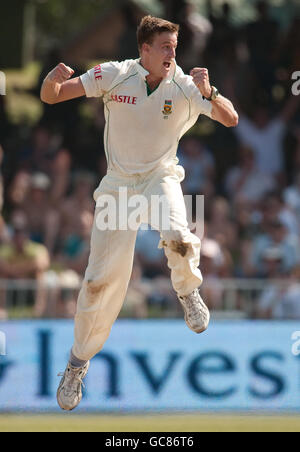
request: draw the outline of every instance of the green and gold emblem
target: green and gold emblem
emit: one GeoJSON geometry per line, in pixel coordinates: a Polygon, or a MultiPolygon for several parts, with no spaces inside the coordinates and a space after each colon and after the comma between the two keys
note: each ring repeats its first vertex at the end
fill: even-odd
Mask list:
{"type": "Polygon", "coordinates": [[[166,116],[168,116],[172,114],[172,110],[173,106],[172,104],[172,100],[166,100],[165,102],[164,109],[162,113],[166,116]]]}

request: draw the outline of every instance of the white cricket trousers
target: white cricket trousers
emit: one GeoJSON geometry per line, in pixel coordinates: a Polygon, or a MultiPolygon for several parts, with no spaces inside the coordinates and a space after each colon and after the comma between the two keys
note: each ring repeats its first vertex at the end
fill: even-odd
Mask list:
{"type": "MultiPolygon", "coordinates": [[[[95,217],[91,240],[91,246],[89,262],[84,281],[79,296],[75,321],[75,340],[72,351],[79,360],[89,360],[101,350],[110,333],[112,326],[119,314],[125,298],[132,271],[137,231],[129,228],[125,230],[99,230],[97,223],[98,208],[96,207],[95,217]]],[[[143,195],[147,200],[150,207],[151,195],[165,196],[168,202],[169,229],[164,229],[160,224],[151,224],[152,227],[160,231],[161,237],[159,247],[164,249],[171,272],[171,278],[174,289],[179,296],[189,295],[193,290],[201,285],[203,280],[199,269],[201,240],[191,233],[188,226],[186,209],[181,184],[184,177],[184,169],[178,165],[172,164],[144,174],[134,175],[125,175],[109,170],[94,195],[95,201],[101,201],[101,197],[113,196],[118,211],[119,207],[120,187],[126,187],[128,191],[128,199],[135,195],[143,195]]],[[[148,210],[149,219],[151,215],[148,210]]]]}

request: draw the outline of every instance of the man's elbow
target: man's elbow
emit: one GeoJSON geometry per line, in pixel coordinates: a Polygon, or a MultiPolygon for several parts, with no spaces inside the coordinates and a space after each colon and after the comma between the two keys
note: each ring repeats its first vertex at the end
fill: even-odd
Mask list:
{"type": "Polygon", "coordinates": [[[234,110],[221,115],[214,113],[213,112],[212,119],[217,121],[221,123],[224,126],[228,128],[237,127],[239,122],[239,117],[238,113],[234,110]]]}
{"type": "Polygon", "coordinates": [[[55,104],[56,102],[48,98],[41,94],[40,97],[41,101],[44,103],[51,105],[55,104]]]}
{"type": "Polygon", "coordinates": [[[40,100],[44,103],[51,105],[55,104],[56,102],[53,98],[53,97],[51,98],[43,88],[43,86],[40,92],[40,100]]]}
{"type": "Polygon", "coordinates": [[[238,116],[237,112],[234,112],[231,117],[227,124],[226,125],[225,123],[226,127],[230,128],[237,127],[239,123],[239,114],[238,116]]]}

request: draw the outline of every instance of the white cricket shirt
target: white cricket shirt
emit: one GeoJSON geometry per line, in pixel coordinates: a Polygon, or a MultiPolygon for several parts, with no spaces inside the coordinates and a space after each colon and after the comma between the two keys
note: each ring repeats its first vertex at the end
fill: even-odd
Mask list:
{"type": "Polygon", "coordinates": [[[148,172],[161,165],[177,161],[176,156],[179,140],[196,122],[201,113],[211,117],[212,107],[211,103],[203,98],[200,92],[193,82],[192,77],[184,74],[181,68],[176,65],[171,69],[169,77],[163,80],[159,86],[150,96],[147,91],[146,76],[150,74],[139,64],[139,60],[128,60],[121,62],[111,62],[99,65],[85,73],[81,78],[87,97],[103,97],[106,122],[104,137],[105,150],[108,163],[108,168],[123,174],[135,174],[148,172]]]}

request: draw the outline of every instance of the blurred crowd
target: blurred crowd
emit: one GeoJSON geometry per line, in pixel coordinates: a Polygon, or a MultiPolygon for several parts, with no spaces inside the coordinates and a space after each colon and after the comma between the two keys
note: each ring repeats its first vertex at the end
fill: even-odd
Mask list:
{"type": "MultiPolygon", "coordinates": [[[[224,309],[224,278],[251,279],[266,281],[264,288],[256,295],[252,315],[264,318],[300,318],[300,96],[291,95],[292,73],[300,69],[300,17],[295,17],[288,29],[283,29],[271,16],[266,2],[258,1],[256,21],[238,27],[231,24],[231,7],[225,2],[220,16],[201,17],[187,2],[182,2],[179,15],[170,18],[180,23],[182,32],[177,61],[187,72],[196,65],[208,67],[212,84],[218,87],[221,93],[233,101],[240,115],[240,123],[236,129],[227,129],[203,117],[180,143],[177,156],[187,172],[183,185],[184,193],[190,195],[205,194],[205,236],[202,242],[201,267],[204,278],[202,294],[210,309],[219,310],[224,309]]],[[[103,144],[104,117],[102,105],[98,100],[81,99],[54,106],[44,105],[43,118],[32,128],[25,124],[13,125],[5,110],[5,97],[0,96],[0,155],[1,167],[0,200],[2,214],[0,218],[0,277],[1,281],[34,279],[39,289],[34,302],[34,313],[37,317],[52,315],[50,297],[56,300],[55,316],[69,317],[74,314],[77,292],[88,261],[90,236],[93,220],[94,205],[92,193],[106,172],[106,162],[103,144]],[[90,118],[80,116],[85,104],[89,104],[90,118]],[[51,291],[42,291],[44,282],[51,291]]],[[[135,317],[147,317],[149,310],[179,310],[171,285],[169,269],[162,250],[158,249],[159,235],[155,230],[139,231],[133,272],[125,308],[135,317]]],[[[53,53],[44,66],[36,91],[37,96],[43,78],[47,72],[59,62],[53,53]]],[[[0,317],[5,315],[5,285],[3,281],[0,287],[0,317]]]]}

